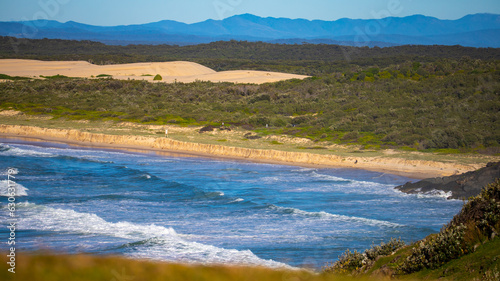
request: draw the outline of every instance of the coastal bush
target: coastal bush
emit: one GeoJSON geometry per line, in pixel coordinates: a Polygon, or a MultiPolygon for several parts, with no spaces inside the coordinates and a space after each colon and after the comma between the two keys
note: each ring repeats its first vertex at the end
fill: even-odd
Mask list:
{"type": "Polygon", "coordinates": [[[465,237],[466,227],[463,225],[456,226],[454,225],[443,230],[435,236],[431,236],[420,242],[413,248],[411,253],[397,269],[398,273],[405,274],[413,273],[425,268],[434,269],[453,259],[455,259],[471,251],[470,247],[466,245],[464,237],[465,237]]]}
{"type": "Polygon", "coordinates": [[[0,79],[5,80],[27,80],[31,78],[25,77],[15,76],[11,76],[4,74],[0,74],[0,79]]]}
{"type": "Polygon", "coordinates": [[[394,238],[390,238],[392,239],[387,243],[382,242],[381,245],[372,246],[371,248],[365,251],[365,254],[368,259],[373,261],[380,256],[384,256],[392,254],[395,251],[405,246],[407,244],[399,238],[399,239],[394,238]]]}
{"type": "Polygon", "coordinates": [[[74,77],[69,77],[64,75],[60,75],[59,74],[51,76],[46,76],[40,75],[40,77],[47,79],[71,79],[69,78],[73,79],[77,79],[74,77]]]}
{"type": "Polygon", "coordinates": [[[497,179],[495,182],[485,187],[478,196],[470,198],[459,213],[453,218],[449,224],[436,235],[428,237],[415,245],[410,255],[398,266],[397,271],[402,274],[409,274],[426,268],[433,269],[437,268],[449,261],[460,257],[466,254],[473,252],[478,245],[486,240],[495,238],[500,231],[500,179],[497,179]]]}
{"type": "MultiPolygon", "coordinates": [[[[497,236],[500,232],[500,179],[497,179],[494,183],[490,184],[484,188],[478,196],[470,198],[468,202],[465,204],[460,213],[455,216],[450,223],[450,225],[460,225],[458,224],[468,225],[470,229],[476,228],[481,233],[483,237],[490,238],[497,236]]],[[[468,243],[473,243],[482,242],[482,241],[472,240],[468,243]]]]}
{"type": "MultiPolygon", "coordinates": [[[[451,261],[473,253],[485,243],[499,241],[498,235],[500,231],[500,179],[497,179],[494,183],[487,185],[478,196],[470,198],[459,213],[438,233],[430,235],[424,239],[407,247],[400,239],[392,239],[387,243],[383,243],[379,246],[374,246],[363,253],[347,251],[341,255],[337,261],[324,267],[322,272],[329,273],[358,274],[368,271],[380,257],[389,256],[384,265],[393,274],[405,275],[420,272],[425,269],[437,269],[451,261]]],[[[497,272],[489,271],[484,276],[488,278],[496,276],[497,272]]]]}
{"type": "Polygon", "coordinates": [[[153,80],[156,81],[161,81],[162,80],[162,76],[160,74],[156,74],[158,75],[154,76],[153,80]]]}
{"type": "Polygon", "coordinates": [[[332,264],[324,266],[322,270],[324,273],[347,274],[349,274],[362,268],[365,263],[366,257],[362,254],[356,251],[352,252],[349,249],[341,255],[337,261],[332,264]]]}
{"type": "Polygon", "coordinates": [[[368,266],[372,265],[375,260],[379,257],[389,255],[406,245],[405,242],[399,239],[392,238],[388,243],[381,243],[380,245],[374,246],[362,253],[356,251],[352,252],[349,249],[341,255],[337,261],[322,268],[323,273],[349,274],[358,273],[363,270],[368,266]]]}

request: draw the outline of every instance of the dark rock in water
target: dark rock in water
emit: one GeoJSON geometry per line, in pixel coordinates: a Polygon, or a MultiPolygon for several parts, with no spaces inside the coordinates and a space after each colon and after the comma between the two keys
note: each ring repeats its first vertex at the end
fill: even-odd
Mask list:
{"type": "Polygon", "coordinates": [[[463,174],[446,177],[442,177],[425,179],[415,183],[409,182],[395,188],[407,194],[427,194],[431,195],[448,194],[448,199],[466,199],[472,196],[477,196],[485,186],[493,182],[498,178],[500,178],[500,162],[492,163],[487,163],[487,166],[478,170],[469,172],[463,174]]]}

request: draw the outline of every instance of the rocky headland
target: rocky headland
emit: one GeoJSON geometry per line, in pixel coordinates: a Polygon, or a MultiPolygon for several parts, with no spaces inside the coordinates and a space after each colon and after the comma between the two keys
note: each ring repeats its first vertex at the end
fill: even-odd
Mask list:
{"type": "Polygon", "coordinates": [[[493,182],[498,178],[500,178],[500,162],[491,162],[484,167],[475,171],[472,171],[461,174],[444,177],[438,177],[425,179],[414,183],[409,182],[395,188],[407,194],[427,194],[432,195],[441,194],[445,194],[448,199],[466,199],[472,196],[477,196],[481,191],[483,187],[493,182]]]}

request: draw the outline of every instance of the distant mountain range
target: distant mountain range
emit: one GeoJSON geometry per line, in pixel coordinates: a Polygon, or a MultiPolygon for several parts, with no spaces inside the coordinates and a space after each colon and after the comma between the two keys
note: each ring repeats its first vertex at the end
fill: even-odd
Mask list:
{"type": "Polygon", "coordinates": [[[188,24],[168,20],[146,24],[108,27],[88,25],[71,21],[64,23],[53,21],[40,21],[0,22],[0,35],[22,38],[39,39],[45,38],[54,39],[89,40],[118,45],[137,44],[167,44],[186,45],[228,40],[260,41],[287,44],[333,44],[357,46],[377,46],[382,47],[400,45],[459,45],[473,47],[500,47],[500,15],[492,14],[479,14],[469,15],[457,20],[445,20],[419,15],[366,20],[344,18],[334,21],[330,21],[278,18],[264,18],[248,14],[243,14],[220,20],[208,20],[198,23],[188,24]]]}

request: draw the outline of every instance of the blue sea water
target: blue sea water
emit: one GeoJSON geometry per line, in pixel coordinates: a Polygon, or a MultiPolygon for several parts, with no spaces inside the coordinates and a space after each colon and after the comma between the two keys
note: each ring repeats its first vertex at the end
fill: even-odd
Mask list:
{"type": "Polygon", "coordinates": [[[16,250],[21,251],[49,250],[66,253],[110,254],[138,258],[186,263],[261,265],[271,267],[312,267],[317,269],[334,260],[347,249],[362,251],[393,237],[409,242],[421,239],[432,232],[436,232],[458,212],[463,203],[438,196],[406,195],[392,188],[413,179],[394,175],[353,169],[318,169],[191,157],[178,157],[143,151],[134,152],[76,147],[62,144],[0,139],[0,196],[1,247],[7,252],[8,225],[7,192],[7,169],[15,169],[16,201],[16,250]]]}

